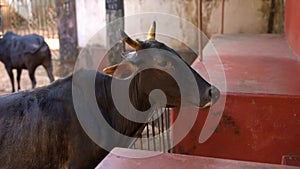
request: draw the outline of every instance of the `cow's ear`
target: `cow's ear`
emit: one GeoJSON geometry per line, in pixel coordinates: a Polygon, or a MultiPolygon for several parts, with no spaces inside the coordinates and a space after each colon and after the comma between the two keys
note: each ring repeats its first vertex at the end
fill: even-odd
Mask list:
{"type": "Polygon", "coordinates": [[[117,65],[113,65],[103,69],[103,72],[108,75],[113,76],[114,73],[119,65],[120,64],[115,64],[117,65]]]}
{"type": "Polygon", "coordinates": [[[108,75],[112,76],[119,79],[124,79],[129,77],[134,74],[137,70],[137,69],[134,65],[129,62],[124,62],[126,63],[122,63],[107,67],[108,68],[103,69],[103,72],[108,75]]]}

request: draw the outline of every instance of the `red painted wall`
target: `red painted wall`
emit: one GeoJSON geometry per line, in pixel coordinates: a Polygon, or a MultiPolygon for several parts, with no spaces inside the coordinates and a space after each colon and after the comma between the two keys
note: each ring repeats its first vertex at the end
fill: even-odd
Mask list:
{"type": "MultiPolygon", "coordinates": [[[[205,143],[199,143],[198,140],[199,136],[207,116],[206,110],[200,110],[195,124],[186,137],[178,144],[174,147],[173,151],[176,153],[202,156],[220,158],[269,163],[274,163],[281,164],[282,156],[287,155],[300,155],[300,134],[299,130],[300,124],[300,107],[295,105],[300,105],[300,97],[283,96],[275,95],[256,95],[252,94],[248,95],[234,94],[229,94],[228,92],[225,109],[217,129],[211,137],[205,143]]],[[[180,131],[173,130],[173,135],[180,131]]]]}
{"type": "Polygon", "coordinates": [[[300,55],[300,11],[299,13],[300,7],[300,0],[286,0],[286,18],[285,29],[287,40],[288,40],[290,45],[299,57],[300,55]]]}

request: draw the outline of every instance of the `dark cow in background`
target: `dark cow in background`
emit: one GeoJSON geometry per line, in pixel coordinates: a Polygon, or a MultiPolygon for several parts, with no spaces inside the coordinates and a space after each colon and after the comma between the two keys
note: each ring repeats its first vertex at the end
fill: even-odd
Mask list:
{"type": "Polygon", "coordinates": [[[51,54],[50,50],[43,37],[35,34],[33,34],[22,36],[17,35],[12,32],[7,32],[0,41],[0,61],[4,63],[6,69],[11,81],[12,87],[12,92],[15,92],[13,69],[17,69],[17,75],[18,91],[20,88],[20,77],[23,69],[28,69],[29,74],[32,84],[32,88],[36,87],[35,71],[38,66],[41,65],[46,69],[48,76],[51,82],[55,80],[54,79],[52,72],[53,71],[51,58],[51,54]]]}
{"type": "MultiPolygon", "coordinates": [[[[139,64],[134,61],[139,61],[139,50],[150,48],[158,48],[169,51],[175,59],[181,60],[178,54],[166,45],[155,40],[153,36],[154,30],[150,28],[149,39],[145,41],[136,41],[127,36],[123,31],[122,35],[126,42],[138,51],[124,55],[126,62],[105,69],[103,74],[94,70],[80,70],[65,78],[56,81],[48,86],[46,86],[29,91],[25,91],[0,97],[0,168],[3,169],[42,169],[56,169],[60,168],[81,169],[89,169],[93,168],[108,154],[107,150],[100,147],[92,141],[84,131],[79,122],[74,107],[89,106],[91,96],[95,95],[98,106],[105,120],[117,131],[125,135],[133,137],[139,135],[142,131],[147,120],[145,118],[145,123],[131,121],[124,117],[115,106],[111,92],[113,79],[117,85],[121,86],[129,79],[115,78],[122,77],[122,73],[116,76],[109,76],[115,72],[116,67],[129,68],[133,66],[139,68],[139,64]],[[81,105],[75,105],[72,96],[72,89],[79,91],[80,95],[84,101],[81,105]],[[95,86],[95,90],[83,87],[91,80],[95,86]],[[92,78],[96,76],[95,82],[92,78]]],[[[150,69],[137,73],[131,81],[129,91],[132,104],[139,110],[144,111],[151,107],[149,100],[149,92],[155,89],[163,90],[167,98],[167,106],[172,107],[179,106],[181,96],[176,81],[167,74],[159,70],[150,69]]],[[[205,107],[215,103],[219,96],[219,90],[211,85],[198,74],[192,68],[188,67],[192,72],[195,78],[201,99],[198,103],[194,103],[196,106],[205,107]]],[[[110,133],[105,131],[100,132],[101,138],[105,142],[115,142],[127,147],[129,143],[124,145],[121,139],[112,140],[110,133]]],[[[195,99],[191,96],[187,96],[182,99],[192,104],[195,99]]],[[[167,64],[162,66],[162,70],[166,67],[173,66],[176,70],[176,65],[167,64]]],[[[194,82],[186,80],[187,85],[194,82]]],[[[153,63],[158,58],[153,58],[153,63]]],[[[120,92],[120,98],[124,96],[120,92]]],[[[99,124],[100,128],[104,124],[99,124]]],[[[132,113],[124,111],[128,114],[132,113]]]]}

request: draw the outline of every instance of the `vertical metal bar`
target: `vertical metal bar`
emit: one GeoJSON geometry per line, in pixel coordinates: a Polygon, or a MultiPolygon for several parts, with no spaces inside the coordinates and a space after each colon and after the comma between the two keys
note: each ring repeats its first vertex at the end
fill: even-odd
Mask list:
{"type": "Polygon", "coordinates": [[[40,18],[39,25],[40,25],[39,28],[40,32],[42,32],[39,34],[43,36],[43,11],[42,7],[43,9],[42,2],[43,1],[39,1],[39,20],[40,18]]]}
{"type": "MultiPolygon", "coordinates": [[[[12,10],[14,20],[13,21],[13,25],[12,29],[13,27],[13,32],[19,33],[15,30],[15,28],[18,23],[17,16],[16,17],[15,12],[13,8],[12,6],[11,10],[12,10]]],[[[13,0],[12,3],[13,6],[15,4],[15,0],[13,0]]],[[[18,6],[17,8],[15,10],[18,10],[18,6]]]]}
{"type": "Polygon", "coordinates": [[[40,21],[39,16],[40,16],[39,12],[39,8],[38,1],[40,0],[35,0],[35,7],[36,11],[35,16],[35,25],[36,23],[35,28],[35,32],[36,30],[37,34],[40,34],[39,29],[39,19],[40,21]]]}
{"type": "Polygon", "coordinates": [[[135,150],[136,148],[136,144],[134,142],[133,147],[135,150]]]}
{"type": "Polygon", "coordinates": [[[39,35],[43,36],[41,35],[43,35],[42,26],[42,8],[41,1],[39,0],[37,0],[38,4],[38,8],[37,6],[38,10],[38,29],[39,35]]]}
{"type": "MultiPolygon", "coordinates": [[[[170,110],[168,107],[167,109],[166,113],[167,112],[166,116],[165,120],[166,118],[166,127],[169,128],[170,126],[170,121],[169,123],[170,119],[170,110]]],[[[171,143],[172,145],[170,137],[170,133],[167,133],[167,141],[168,147],[171,147],[171,143]]],[[[172,150],[170,149],[168,151],[170,154],[172,150]]]]}
{"type": "Polygon", "coordinates": [[[152,138],[153,144],[153,150],[156,151],[156,147],[155,138],[155,126],[154,119],[152,116],[151,120],[152,118],[152,134],[153,140],[152,138]]]}
{"type": "Polygon", "coordinates": [[[37,5],[37,9],[38,13],[37,12],[38,22],[38,31],[40,35],[42,35],[41,30],[42,25],[41,24],[41,12],[40,7],[41,9],[40,1],[38,0],[36,1],[37,5]]]}
{"type": "Polygon", "coordinates": [[[10,30],[11,30],[12,25],[11,27],[12,23],[11,25],[12,22],[12,18],[10,10],[10,4],[9,4],[6,6],[7,10],[7,18],[6,19],[8,24],[6,25],[8,25],[7,28],[8,28],[7,31],[10,30]]]}
{"type": "MultiPolygon", "coordinates": [[[[18,15],[14,15],[16,16],[16,24],[18,28],[19,26],[19,20],[17,16],[18,15]]],[[[17,4],[17,11],[16,12],[20,11],[19,10],[19,8],[18,1],[16,2],[17,4]]],[[[22,32],[20,31],[19,31],[15,28],[14,27],[15,31],[16,32],[20,34],[22,32]]]]}
{"type": "Polygon", "coordinates": [[[150,137],[149,132],[149,123],[147,123],[146,128],[147,140],[148,150],[150,150],[150,144],[149,135],[150,137]]]}
{"type": "Polygon", "coordinates": [[[50,28],[51,24],[52,25],[49,21],[51,20],[49,19],[51,15],[51,11],[52,12],[50,7],[51,3],[51,0],[49,0],[48,2],[47,0],[46,7],[46,25],[47,37],[50,38],[51,38],[51,31],[55,31],[51,29],[50,28]]]}
{"type": "MultiPolygon", "coordinates": [[[[3,4],[3,0],[1,0],[2,8],[2,13],[3,11],[2,16],[2,20],[3,24],[6,23],[6,14],[4,13],[7,13],[6,6],[4,2],[3,4]]],[[[3,33],[4,35],[5,31],[7,25],[3,25],[3,33]]]]}
{"type": "Polygon", "coordinates": [[[11,31],[12,25],[12,18],[13,18],[11,14],[11,12],[10,3],[8,3],[7,9],[8,13],[7,20],[9,24],[8,23],[9,27],[10,32],[11,31]]]}
{"type": "MultiPolygon", "coordinates": [[[[26,33],[25,23],[26,24],[26,18],[21,17],[23,18],[22,19],[20,19],[20,25],[22,33],[22,35],[25,35],[26,33]],[[23,22],[23,19],[25,20],[25,22],[23,22]]],[[[24,4],[24,0],[22,0],[20,4],[19,2],[19,5],[21,8],[22,11],[22,7],[25,8],[24,4]]],[[[21,12],[20,9],[19,11],[21,12]]]]}
{"type": "MultiPolygon", "coordinates": [[[[24,24],[24,28],[26,33],[24,34],[29,34],[30,33],[29,24],[29,18],[30,17],[26,18],[26,23],[25,21],[26,27],[24,24]]],[[[27,14],[29,17],[29,9],[28,11],[29,7],[28,2],[27,0],[23,0],[23,4],[24,6],[27,10],[27,14]]]]}
{"type": "Polygon", "coordinates": [[[48,33],[47,19],[48,11],[48,3],[50,2],[46,1],[44,3],[44,36],[47,38],[49,38],[48,33]]]}
{"type": "Polygon", "coordinates": [[[51,23],[49,22],[48,24],[48,19],[50,22],[49,16],[51,15],[49,13],[51,12],[50,3],[52,1],[45,1],[47,2],[46,7],[46,12],[47,10],[46,15],[47,13],[46,18],[46,25],[47,37],[50,38],[51,38],[50,33],[51,29],[50,28],[51,23]]]}
{"type": "Polygon", "coordinates": [[[140,139],[140,149],[143,150],[143,141],[142,140],[143,136],[141,132],[139,139],[140,137],[139,141],[140,139]]]}
{"type": "Polygon", "coordinates": [[[44,15],[45,17],[44,12],[44,1],[40,1],[40,8],[41,12],[40,10],[41,14],[41,25],[40,29],[42,32],[42,34],[40,35],[44,36],[44,15]]]}
{"type": "MultiPolygon", "coordinates": [[[[26,31],[23,20],[24,19],[26,24],[26,17],[25,19],[21,14],[20,17],[17,18],[21,18],[19,20],[19,26],[16,28],[20,28],[16,30],[19,30],[21,35],[25,35],[26,33],[26,31]]],[[[18,2],[17,0],[18,9],[18,13],[21,13],[22,8],[24,8],[24,3],[23,1],[25,0],[19,0],[18,2]]]]}
{"type": "Polygon", "coordinates": [[[224,21],[225,17],[224,19],[225,15],[224,17],[225,13],[225,0],[222,0],[222,9],[221,16],[222,14],[221,19],[221,34],[224,34],[224,21]]]}
{"type": "Polygon", "coordinates": [[[42,6],[43,10],[43,36],[46,38],[48,38],[47,33],[47,20],[46,13],[47,5],[47,1],[42,1],[43,3],[43,8],[42,6]]]}
{"type": "MultiPolygon", "coordinates": [[[[39,21],[38,16],[39,18],[38,7],[39,9],[38,4],[38,2],[37,1],[39,0],[33,0],[35,5],[34,4],[35,9],[34,22],[35,26],[34,24],[34,29],[38,28],[39,26],[39,21]]],[[[38,30],[33,30],[37,32],[37,34],[39,34],[38,30]]]]}
{"type": "MultiPolygon", "coordinates": [[[[51,22],[51,26],[49,26],[49,27],[51,31],[51,38],[55,39],[53,38],[55,38],[54,35],[54,30],[55,30],[58,28],[57,27],[56,25],[55,29],[54,28],[53,26],[53,29],[51,29],[53,25],[52,22],[52,18],[53,14],[51,13],[51,15],[50,13],[49,19],[51,22]]],[[[50,0],[49,9],[51,9],[51,12],[52,12],[52,10],[57,11],[56,8],[54,1],[55,0],[50,0]]]]}
{"type": "MultiPolygon", "coordinates": [[[[53,31],[53,38],[58,38],[58,30],[57,26],[58,28],[57,19],[56,19],[55,19],[56,23],[55,30],[56,30],[55,35],[53,31]]],[[[56,5],[55,0],[52,1],[52,6],[54,11],[57,11],[58,6],[56,5]]],[[[54,13],[56,14],[56,18],[58,17],[57,14],[58,13],[54,13]]]]}
{"type": "Polygon", "coordinates": [[[3,17],[4,19],[2,11],[3,9],[3,4],[1,0],[0,5],[0,15],[1,19],[0,17],[1,23],[1,37],[3,37],[4,33],[4,22],[3,17]]]}
{"type": "MultiPolygon", "coordinates": [[[[24,17],[23,19],[23,16],[20,23],[22,25],[20,27],[22,31],[22,35],[26,35],[27,33],[27,23],[26,25],[27,21],[27,18],[24,17]],[[24,22],[22,21],[24,18],[25,21],[24,22]]],[[[21,6],[21,11],[23,7],[23,11],[26,11],[26,7],[25,0],[21,0],[21,3],[20,1],[18,6],[21,6]]]]}
{"type": "Polygon", "coordinates": [[[34,27],[34,7],[35,3],[34,5],[34,0],[30,0],[30,5],[31,9],[30,13],[31,12],[30,16],[31,15],[29,28],[29,32],[34,32],[32,30],[34,27]]]}
{"type": "Polygon", "coordinates": [[[198,45],[199,50],[199,54],[200,60],[201,61],[203,60],[203,56],[202,43],[202,36],[203,32],[202,34],[203,29],[202,16],[203,16],[202,11],[202,0],[198,0],[198,29],[199,29],[198,33],[199,31],[198,36],[198,41],[199,47],[198,45]]]}
{"type": "MultiPolygon", "coordinates": [[[[26,18],[26,23],[25,21],[26,26],[23,27],[26,29],[26,34],[28,34],[30,30],[29,29],[29,17],[26,18]]],[[[27,2],[29,1],[25,0],[24,1],[24,5],[27,10],[27,15],[29,16],[30,15],[29,12],[29,4],[27,2]]]]}
{"type": "Polygon", "coordinates": [[[159,120],[160,122],[160,117],[158,117],[161,112],[158,111],[162,111],[161,110],[157,110],[156,114],[157,112],[157,117],[159,118],[156,119],[157,123],[158,132],[158,136],[159,140],[158,138],[159,148],[160,152],[162,149],[162,147],[161,142],[162,144],[160,133],[161,135],[161,128],[160,124],[159,120]]]}
{"type": "Polygon", "coordinates": [[[9,4],[6,6],[7,10],[7,14],[6,19],[8,24],[6,25],[8,25],[7,28],[8,28],[7,31],[10,30],[11,30],[11,15],[10,11],[9,4]]]}
{"type": "Polygon", "coordinates": [[[161,124],[162,128],[161,126],[162,132],[162,138],[163,152],[165,152],[165,140],[164,133],[165,135],[164,130],[165,127],[164,122],[164,117],[166,112],[164,108],[160,110],[162,111],[160,120],[161,124]]]}
{"type": "MultiPolygon", "coordinates": [[[[16,26],[16,31],[20,33],[19,34],[23,35],[24,33],[22,28],[21,21],[20,17],[17,17],[18,23],[17,28],[16,26]],[[19,28],[21,29],[18,29],[19,28]]],[[[19,0],[18,2],[17,0],[17,8],[18,8],[17,12],[21,11],[20,10],[19,0]]]]}
{"type": "Polygon", "coordinates": [[[4,13],[6,15],[5,18],[5,23],[7,23],[6,27],[4,27],[5,31],[5,32],[9,30],[11,26],[11,19],[9,19],[10,13],[9,8],[9,4],[5,5],[5,7],[6,14],[4,13]]]}
{"type": "MultiPolygon", "coordinates": [[[[57,32],[56,34],[57,38],[59,38],[58,34],[59,36],[59,30],[57,29],[56,28],[57,32]]],[[[54,4],[55,6],[56,11],[58,7],[56,3],[54,4]]],[[[55,27],[58,27],[58,22],[56,20],[57,26],[55,27]]],[[[57,15],[57,12],[56,13],[57,15]]],[[[57,16],[58,18],[58,15],[57,16]]]]}

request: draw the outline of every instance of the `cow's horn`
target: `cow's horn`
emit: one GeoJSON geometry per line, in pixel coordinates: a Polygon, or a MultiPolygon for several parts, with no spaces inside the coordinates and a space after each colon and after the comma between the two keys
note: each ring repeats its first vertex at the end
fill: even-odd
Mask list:
{"type": "Polygon", "coordinates": [[[141,45],[138,41],[134,40],[127,35],[123,30],[120,30],[120,34],[123,40],[130,46],[136,50],[137,50],[141,49],[141,45]]]}
{"type": "Polygon", "coordinates": [[[147,39],[155,39],[156,24],[156,23],[154,20],[149,30],[147,39]]]}

